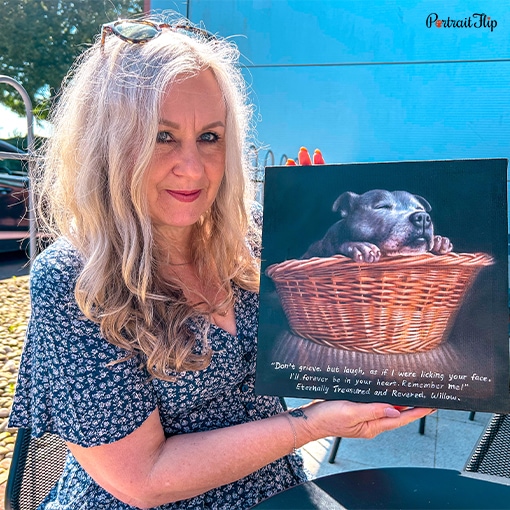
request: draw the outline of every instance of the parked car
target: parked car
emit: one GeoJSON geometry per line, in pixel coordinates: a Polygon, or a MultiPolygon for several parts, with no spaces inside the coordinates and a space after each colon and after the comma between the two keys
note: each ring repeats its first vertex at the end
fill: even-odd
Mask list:
{"type": "MultiPolygon", "coordinates": [[[[0,252],[8,252],[26,248],[26,240],[28,236],[29,222],[27,209],[28,203],[28,166],[27,159],[11,159],[0,156],[0,252]]],[[[27,155],[27,153],[0,139],[0,152],[13,153],[27,155]]]]}

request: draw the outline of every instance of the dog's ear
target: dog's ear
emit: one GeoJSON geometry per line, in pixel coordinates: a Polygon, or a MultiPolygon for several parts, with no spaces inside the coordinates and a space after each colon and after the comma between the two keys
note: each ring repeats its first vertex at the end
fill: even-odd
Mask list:
{"type": "Polygon", "coordinates": [[[359,195],[355,193],[351,192],[345,192],[339,196],[335,201],[332,207],[333,212],[339,211],[342,218],[346,218],[352,209],[355,202],[359,197],[359,195]]]}
{"type": "Polygon", "coordinates": [[[428,201],[424,198],[418,195],[414,195],[414,196],[418,201],[425,209],[426,212],[430,212],[432,208],[428,201]]]}

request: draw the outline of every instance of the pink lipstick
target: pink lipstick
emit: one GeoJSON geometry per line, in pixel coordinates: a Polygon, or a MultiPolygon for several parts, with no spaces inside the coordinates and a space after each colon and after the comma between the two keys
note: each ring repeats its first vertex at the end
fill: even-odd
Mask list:
{"type": "Polygon", "coordinates": [[[167,190],[167,193],[178,201],[187,203],[192,202],[198,199],[201,193],[201,189],[197,190],[167,190]]]}

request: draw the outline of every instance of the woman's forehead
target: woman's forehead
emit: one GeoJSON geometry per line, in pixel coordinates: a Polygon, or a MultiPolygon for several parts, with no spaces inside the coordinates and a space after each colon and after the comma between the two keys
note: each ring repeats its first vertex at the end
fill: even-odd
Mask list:
{"type": "Polygon", "coordinates": [[[213,119],[211,122],[225,120],[226,112],[224,98],[214,74],[209,70],[205,70],[191,77],[187,77],[169,85],[163,97],[161,105],[160,117],[162,120],[175,121],[174,117],[178,117],[182,115],[191,115],[202,118],[206,117],[213,119]]]}

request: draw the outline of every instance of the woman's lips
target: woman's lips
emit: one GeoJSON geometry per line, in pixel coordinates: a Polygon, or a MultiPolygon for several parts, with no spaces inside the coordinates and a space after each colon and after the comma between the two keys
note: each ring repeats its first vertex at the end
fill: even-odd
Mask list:
{"type": "Polygon", "coordinates": [[[198,199],[201,193],[201,189],[197,190],[167,190],[168,194],[177,200],[181,202],[192,202],[198,199]]]}

